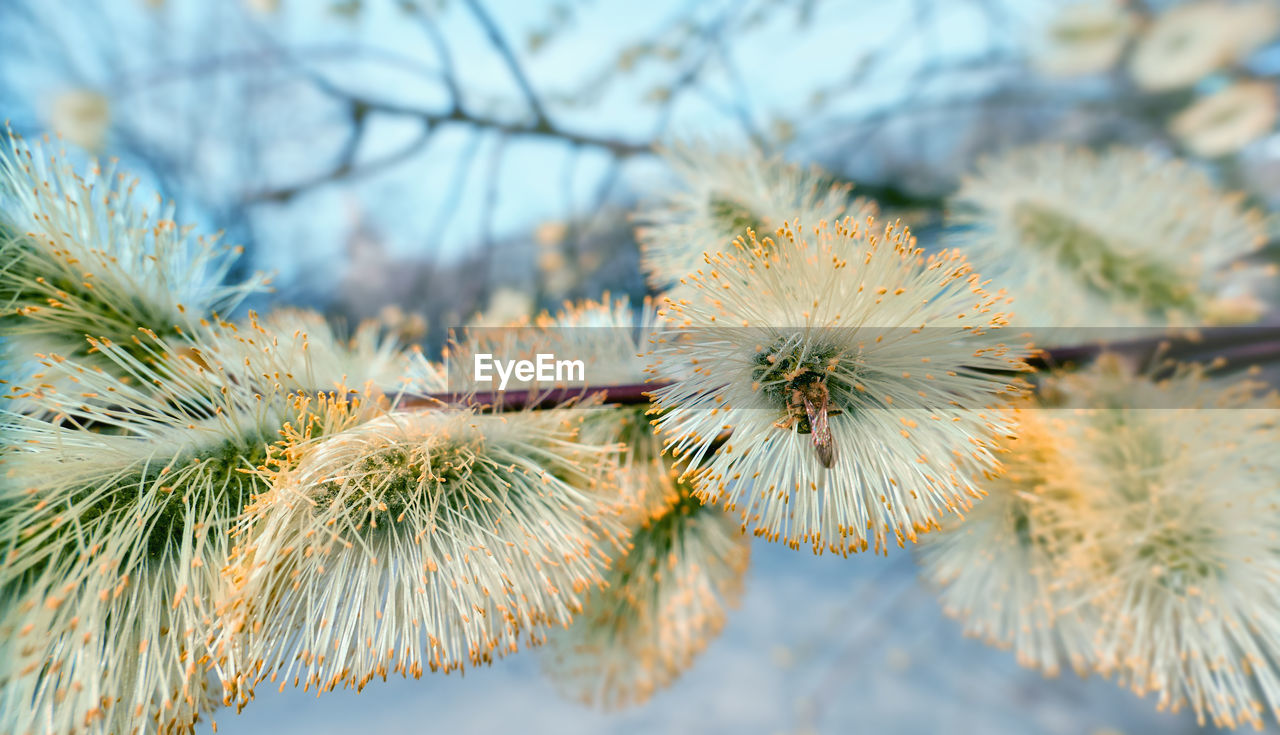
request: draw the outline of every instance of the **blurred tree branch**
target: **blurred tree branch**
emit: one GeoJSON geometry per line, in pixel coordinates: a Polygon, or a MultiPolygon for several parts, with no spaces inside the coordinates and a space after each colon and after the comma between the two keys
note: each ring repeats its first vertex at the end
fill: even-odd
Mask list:
{"type": "MultiPolygon", "coordinates": [[[[394,233],[417,249],[415,267],[422,268],[451,230],[466,229],[478,256],[473,277],[484,281],[504,259],[492,249],[511,235],[493,224],[520,204],[499,185],[511,175],[510,162],[541,146],[561,157],[554,165],[568,290],[537,291],[540,305],[623,285],[592,281],[591,249],[623,247],[629,230],[614,204],[635,160],[650,157],[671,135],[691,129],[689,120],[713,119],[713,134],[824,165],[858,195],[937,223],[956,177],[978,153],[1080,124],[1078,139],[1091,146],[1125,135],[1171,147],[1160,110],[1146,110],[1120,79],[1086,88],[1040,79],[1025,64],[1030,5],[1051,5],[1057,0],[911,0],[890,13],[874,0],[686,0],[638,24],[619,24],[619,39],[574,59],[568,74],[561,60],[550,78],[539,54],[574,51],[596,9],[588,4],[551,4],[540,22],[485,0],[365,2],[330,24],[323,9],[290,5],[288,14],[264,14],[239,3],[169,4],[152,11],[144,2],[111,4],[72,0],[59,7],[34,0],[16,0],[0,32],[6,58],[38,65],[60,84],[100,92],[112,101],[107,151],[125,158],[125,167],[149,170],[154,186],[252,250],[254,235],[299,214],[302,198],[317,191],[348,198],[355,218],[371,182],[396,181],[406,166],[432,166],[420,189],[402,187],[400,207],[429,211],[419,231],[394,233]],[[776,79],[756,78],[761,61],[816,47],[823,58],[804,79],[782,80],[789,98],[780,102],[776,79]],[[404,24],[410,39],[359,26],[377,7],[381,23],[404,24]],[[610,118],[624,104],[627,125],[610,118]],[[192,34],[216,33],[192,45],[192,34]],[[955,34],[959,22],[974,32],[955,34]]],[[[0,101],[23,133],[40,134],[51,126],[20,64],[0,68],[0,101]]]]}
{"type": "Polygon", "coordinates": [[[528,79],[523,67],[515,55],[490,15],[479,0],[464,0],[464,4],[483,28],[490,42],[500,55],[513,78],[516,82],[535,119],[532,127],[538,130],[551,130],[552,126],[543,105],[528,79]]]}

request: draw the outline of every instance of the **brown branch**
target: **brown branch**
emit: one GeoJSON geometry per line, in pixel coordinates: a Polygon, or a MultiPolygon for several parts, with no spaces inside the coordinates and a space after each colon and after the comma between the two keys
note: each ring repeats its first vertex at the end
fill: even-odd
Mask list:
{"type": "MultiPolygon", "coordinates": [[[[1122,354],[1145,364],[1156,358],[1184,362],[1213,361],[1218,369],[1239,369],[1266,362],[1280,361],[1280,323],[1256,326],[1210,328],[1191,331],[1181,336],[1134,339],[1106,344],[1096,343],[1040,350],[1026,362],[1035,369],[1068,367],[1089,361],[1104,353],[1122,354]]],[[[592,386],[559,387],[550,389],[494,391],[464,393],[440,393],[423,396],[403,396],[397,403],[398,408],[438,408],[444,405],[471,405],[485,410],[506,411],[551,408],[597,395],[613,405],[643,405],[650,402],[649,393],[670,383],[660,381],[644,383],[592,386]]]]}
{"type": "Polygon", "coordinates": [[[517,411],[527,409],[548,409],[603,394],[609,404],[622,405],[641,405],[649,403],[648,393],[667,384],[659,381],[649,383],[627,384],[593,387],[562,387],[550,389],[491,391],[464,394],[442,393],[423,396],[403,396],[397,403],[397,408],[438,408],[445,405],[467,405],[499,411],[517,411]]]}
{"type": "Polygon", "coordinates": [[[1090,360],[1104,352],[1116,353],[1148,361],[1155,358],[1183,361],[1191,361],[1236,355],[1243,358],[1252,350],[1267,347],[1271,349],[1280,348],[1280,324],[1269,323],[1249,326],[1217,327],[1181,330],[1176,334],[1126,340],[1108,343],[1091,343],[1041,350],[1041,355],[1032,362],[1034,368],[1061,367],[1090,360]]]}

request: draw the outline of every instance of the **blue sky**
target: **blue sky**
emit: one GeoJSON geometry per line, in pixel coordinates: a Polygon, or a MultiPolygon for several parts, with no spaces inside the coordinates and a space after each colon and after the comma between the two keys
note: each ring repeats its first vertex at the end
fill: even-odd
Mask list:
{"type": "MultiPolygon", "coordinates": [[[[931,53],[935,59],[972,54],[990,40],[969,3],[944,3],[934,30],[926,37],[913,35],[908,2],[819,2],[809,26],[801,30],[788,21],[767,25],[734,40],[729,48],[762,128],[776,115],[809,124],[805,111],[814,90],[839,82],[859,59],[861,39],[897,46],[880,82],[867,86],[828,110],[827,114],[874,109],[914,91],[904,84],[910,73],[931,53]]],[[[385,227],[391,249],[408,254],[429,246],[438,256],[467,248],[481,236],[484,172],[472,171],[444,236],[438,230],[442,217],[435,204],[449,199],[455,167],[472,138],[458,129],[441,136],[426,152],[355,189],[385,227]],[[412,202],[395,195],[406,190],[422,193],[412,202]]],[[[564,145],[520,140],[506,148],[492,225],[495,237],[517,236],[540,221],[584,214],[610,159],[585,148],[572,165],[564,145]],[[564,201],[561,182],[572,179],[572,201],[564,201]]],[[[550,91],[572,89],[622,47],[648,37],[686,3],[667,1],[639,3],[589,2],[565,36],[536,55],[524,57],[534,88],[550,91]]],[[[616,84],[600,103],[579,109],[552,106],[552,116],[565,128],[642,141],[652,134],[658,110],[637,100],[670,75],[643,71],[616,84]]],[[[512,79],[469,18],[457,12],[445,15],[441,26],[459,53],[456,58],[462,88],[478,109],[519,98],[512,79]]],[[[377,4],[359,26],[315,22],[311,14],[286,15],[281,25],[313,43],[354,32],[365,41],[435,64],[418,28],[396,20],[395,11],[377,4]]],[[[321,257],[333,231],[342,229],[344,190],[313,193],[305,203],[306,217],[282,219],[268,239],[307,241],[314,249],[306,257],[321,257]]],[[[688,94],[676,107],[670,135],[742,140],[741,131],[725,112],[697,96],[688,94]]],[[[548,12],[543,3],[500,2],[490,5],[508,37],[517,41],[548,12]]],[[[372,84],[392,99],[418,103],[439,98],[440,88],[407,81],[402,74],[372,84]]],[[[668,183],[654,164],[644,160],[627,166],[623,189],[642,195],[668,183]]],[[[366,155],[393,150],[414,134],[412,122],[387,121],[366,155]]],[[[333,82],[367,90],[373,81],[360,68],[343,72],[334,66],[333,82]]],[[[726,98],[739,89],[713,66],[712,86],[726,98]]],[[[495,144],[492,138],[481,143],[476,161],[486,161],[495,144]]],[[[296,250],[280,249],[278,258],[285,267],[296,250]]],[[[712,3],[703,15],[714,16],[726,3],[712,3]]],[[[511,104],[499,104],[496,112],[512,114],[511,104]]]]}
{"type": "MultiPolygon", "coordinates": [[[[395,54],[429,73],[409,73],[392,64],[341,59],[307,65],[343,89],[410,105],[437,106],[446,99],[442,86],[429,75],[441,65],[421,29],[402,15],[394,2],[369,0],[357,21],[335,18],[325,0],[282,0],[280,12],[246,22],[233,5],[212,21],[204,3],[169,0],[161,14],[146,10],[141,0],[118,0],[107,7],[120,41],[105,63],[93,38],[99,19],[54,3],[39,6],[47,27],[59,29],[60,44],[35,44],[16,62],[25,64],[18,90],[33,108],[13,113],[20,120],[46,115],[51,98],[66,88],[84,86],[113,94],[117,114],[126,115],[145,138],[160,140],[173,135],[175,119],[184,131],[206,113],[211,126],[247,123],[272,132],[258,186],[265,188],[304,179],[331,167],[346,128],[320,94],[295,86],[278,86],[271,72],[241,65],[223,74],[192,77],[183,70],[200,69],[203,61],[272,45],[299,50],[358,46],[395,54]],[[259,111],[227,107],[233,81],[260,82],[267,103],[259,111]]],[[[521,138],[508,143],[499,168],[489,170],[497,138],[443,128],[425,150],[368,179],[318,189],[283,206],[265,205],[255,211],[258,267],[282,272],[324,272],[340,265],[342,247],[356,216],[372,221],[395,254],[446,258],[472,247],[487,232],[497,238],[520,236],[541,221],[580,217],[591,207],[610,158],[586,147],[575,156],[561,143],[521,138]],[[492,217],[487,218],[486,184],[492,174],[498,182],[492,217]],[[455,172],[469,159],[470,176],[460,179],[455,172]]],[[[910,74],[923,63],[963,58],[994,43],[1018,44],[1017,34],[985,28],[973,3],[954,0],[937,3],[935,20],[924,28],[914,21],[914,3],[879,0],[834,0],[816,3],[806,25],[800,28],[795,10],[727,40],[723,52],[738,70],[734,76],[717,60],[708,64],[703,94],[685,94],[675,108],[666,135],[741,141],[742,132],[720,100],[748,98],[758,128],[766,129],[776,117],[795,124],[801,140],[843,114],[874,109],[921,90],[910,74]],[[855,94],[838,98],[817,118],[807,111],[814,92],[844,80],[868,52],[887,48],[888,62],[855,94]]],[[[576,2],[573,23],[536,55],[524,50],[529,31],[545,26],[552,3],[499,0],[486,4],[545,99],[577,89],[627,45],[656,38],[689,3],[682,0],[576,2]]],[[[474,20],[454,4],[439,16],[469,109],[509,118],[520,115],[518,87],[474,20]]],[[[672,69],[641,64],[634,74],[620,77],[597,103],[576,108],[548,102],[551,117],[567,129],[644,142],[653,135],[659,109],[642,101],[650,89],[670,81],[672,69]]],[[[233,132],[207,131],[190,164],[215,194],[244,143],[233,132]]],[[[418,132],[413,121],[374,116],[360,156],[371,160],[403,146],[418,132]]],[[[619,191],[642,196],[668,183],[652,160],[627,165],[619,191]]],[[[717,18],[737,0],[708,0],[697,5],[700,18],[717,18]]],[[[1029,15],[1053,0],[1021,0],[1013,5],[1029,15]]]]}

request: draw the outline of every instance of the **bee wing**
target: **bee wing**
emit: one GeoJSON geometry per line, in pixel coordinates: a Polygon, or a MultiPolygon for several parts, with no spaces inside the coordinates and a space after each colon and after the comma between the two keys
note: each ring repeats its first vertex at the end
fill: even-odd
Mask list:
{"type": "Polygon", "coordinates": [[[825,468],[833,468],[835,457],[835,450],[833,438],[829,425],[827,408],[823,406],[817,406],[806,396],[803,400],[805,409],[810,425],[812,433],[811,439],[819,459],[825,468]]]}

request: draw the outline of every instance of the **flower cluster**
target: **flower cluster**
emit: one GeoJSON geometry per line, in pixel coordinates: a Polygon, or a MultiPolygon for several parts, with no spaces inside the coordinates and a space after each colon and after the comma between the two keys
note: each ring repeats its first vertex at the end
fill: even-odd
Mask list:
{"type": "Polygon", "coordinates": [[[985,283],[957,251],[925,254],[907,230],[849,221],[808,231],[785,227],[776,239],[739,238],[729,250],[707,256],[704,267],[686,279],[689,297],[668,301],[661,313],[669,325],[655,337],[652,372],[672,382],[652,393],[670,449],[687,464],[686,473],[700,498],[736,509],[757,536],[844,554],[874,546],[880,552],[891,535],[899,544],[935,527],[944,511],[959,512],[981,495],[979,480],[998,466],[992,447],[1004,430],[995,408],[1017,387],[1000,372],[1021,370],[1025,349],[1006,344],[1002,295],[986,291],[985,283]],[[721,447],[721,433],[732,431],[721,447]]]}
{"type": "Polygon", "coordinates": [[[1077,2],[1066,6],[1046,24],[1035,60],[1039,68],[1048,74],[1056,76],[1074,76],[1100,73],[1113,68],[1120,59],[1136,27],[1136,18],[1119,0],[1101,0],[1097,2],[1077,2]]]}
{"type": "Polygon", "coordinates": [[[229,286],[222,283],[240,249],[219,244],[213,239],[193,238],[190,230],[171,221],[173,207],[156,198],[148,210],[137,181],[95,164],[86,176],[76,172],[72,165],[10,135],[0,149],[0,244],[0,321],[4,325],[6,360],[23,361],[35,353],[54,352],[79,359],[90,355],[85,337],[101,337],[126,346],[141,326],[168,338],[191,332],[209,315],[230,312],[248,295],[265,287],[267,279],[261,276],[229,286]]]}
{"type": "Polygon", "coordinates": [[[665,509],[645,521],[632,535],[629,550],[615,561],[607,573],[605,587],[590,594],[582,612],[568,629],[551,634],[544,657],[545,667],[566,695],[591,705],[618,707],[639,704],[680,675],[724,625],[727,608],[737,603],[749,557],[749,544],[734,520],[722,510],[702,504],[674,476],[674,470],[670,468],[656,479],[675,493],[665,509]]]}
{"type": "Polygon", "coordinates": [[[992,275],[1008,287],[1015,300],[1015,323],[1035,327],[1141,327],[1168,324],[1194,326],[1253,321],[1265,307],[1256,294],[1260,284],[1276,273],[1274,267],[1249,264],[1244,259],[1264,245],[1266,230],[1261,214],[1244,206],[1238,196],[1223,195],[1203,174],[1182,162],[1160,159],[1143,152],[1121,149],[1098,154],[1058,147],[1032,147],[1013,150],[980,162],[974,175],[966,179],[951,199],[953,240],[977,262],[993,267],[992,275]]]}
{"type": "Polygon", "coordinates": [[[1055,676],[1066,662],[1077,672],[1086,670],[1089,654],[1089,638],[1083,620],[1058,575],[1067,549],[1089,530],[1076,513],[1081,490],[1069,445],[1064,438],[1066,420],[1051,409],[1031,404],[1015,411],[1017,439],[1011,442],[1002,456],[1005,474],[984,486],[988,494],[964,519],[957,519],[924,540],[919,555],[928,577],[940,587],[940,600],[948,613],[964,620],[965,631],[997,646],[1012,646],[1019,662],[1055,676]]]}
{"type": "Polygon", "coordinates": [[[1160,91],[1187,87],[1234,61],[1241,59],[1273,38],[1280,32],[1280,7],[1269,0],[1196,0],[1171,7],[1157,17],[1138,42],[1129,63],[1129,72],[1136,84],[1147,90],[1160,91]]]}
{"type": "MultiPolygon", "coordinates": [[[[289,405],[283,391],[266,389],[245,372],[205,366],[190,357],[172,356],[156,369],[116,343],[93,340],[94,354],[128,378],[57,356],[49,356],[31,386],[11,395],[52,421],[27,413],[6,413],[0,456],[0,548],[4,555],[0,625],[9,647],[0,679],[7,724],[14,731],[74,732],[84,727],[125,733],[141,722],[155,722],[163,729],[188,727],[222,698],[210,669],[216,601],[226,588],[221,574],[230,553],[230,523],[261,485],[252,472],[279,431],[289,405]]],[[[155,358],[172,351],[160,339],[138,340],[134,347],[155,358]]]]}
{"type": "Polygon", "coordinates": [[[1280,566],[1274,541],[1280,529],[1280,470],[1273,447],[1280,438],[1276,398],[1248,381],[1221,384],[1192,367],[1158,381],[1134,372],[1122,360],[1105,356],[1086,372],[1056,377],[1046,386],[1041,407],[1023,411],[1020,438],[1013,446],[1009,474],[991,489],[992,495],[969,520],[934,537],[922,558],[930,575],[943,586],[943,602],[966,621],[967,629],[1015,646],[1022,661],[1054,672],[1060,660],[1113,677],[1139,693],[1156,692],[1160,708],[1192,708],[1202,723],[1208,718],[1217,726],[1262,725],[1261,714],[1280,705],[1280,599],[1273,593],[1280,566]]]}
{"type": "Polygon", "coordinates": [[[1043,39],[1034,52],[1038,69],[1058,77],[1093,75],[1124,67],[1128,78],[1140,92],[1151,95],[1178,93],[1211,77],[1221,79],[1206,94],[1186,105],[1168,121],[1168,130],[1190,154],[1210,158],[1232,154],[1273,131],[1277,119],[1278,103],[1273,81],[1250,77],[1240,63],[1280,35],[1280,5],[1271,0],[1194,0],[1172,4],[1143,24],[1130,4],[1115,0],[1069,2],[1046,24],[1043,39]]]}
{"type": "Polygon", "coordinates": [[[643,253],[642,265],[655,288],[670,288],[701,265],[705,253],[720,251],[749,228],[767,234],[797,217],[804,222],[836,221],[847,216],[860,220],[876,212],[874,204],[866,199],[851,200],[849,186],[836,183],[816,169],[806,170],[753,149],[744,152],[718,151],[706,145],[689,144],[666,150],[665,159],[680,179],[681,185],[666,192],[665,200],[641,213],[637,233],[643,253]]]}
{"type": "Polygon", "coordinates": [[[328,435],[291,442],[276,464],[270,487],[246,511],[236,565],[237,591],[221,614],[235,621],[231,629],[240,695],[262,679],[302,682],[325,692],[340,684],[359,687],[389,672],[412,675],[484,663],[516,649],[522,635],[538,641],[545,626],[568,624],[586,590],[599,584],[612,546],[621,542],[619,525],[606,511],[609,501],[603,481],[609,448],[575,441],[577,416],[551,411],[493,416],[462,410],[385,415],[328,435]]]}

